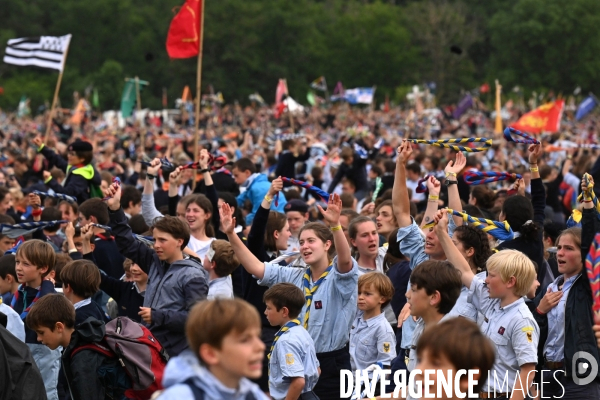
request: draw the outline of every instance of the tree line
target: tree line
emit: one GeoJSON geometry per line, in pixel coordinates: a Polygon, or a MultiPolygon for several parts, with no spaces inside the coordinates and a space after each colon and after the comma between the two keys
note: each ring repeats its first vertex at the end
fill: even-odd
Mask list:
{"type": "MultiPolygon", "coordinates": [[[[347,88],[376,85],[378,101],[387,96],[399,103],[412,85],[435,81],[438,100],[445,103],[457,102],[462,92],[498,78],[506,89],[518,85],[528,91],[552,90],[569,94],[578,85],[585,92],[594,90],[599,83],[600,65],[600,4],[597,0],[516,0],[509,2],[498,0],[374,0],[205,0],[203,92],[207,93],[209,85],[222,92],[227,102],[239,101],[246,105],[250,93],[259,92],[268,103],[273,102],[277,79],[287,78],[290,95],[305,104],[309,82],[322,75],[326,76],[330,93],[338,80],[347,88]]],[[[137,76],[151,83],[141,96],[144,107],[160,108],[163,90],[167,91],[170,108],[186,84],[195,91],[196,59],[170,60],[164,47],[171,18],[184,0],[4,0],[0,12],[0,46],[4,47],[8,39],[17,37],[73,34],[59,99],[66,108],[71,106],[73,92],[93,88],[98,90],[101,109],[118,109],[125,77],[137,76]]],[[[15,109],[22,95],[29,96],[34,108],[51,101],[58,72],[30,67],[18,67],[1,63],[0,68],[0,108],[15,109]]]]}

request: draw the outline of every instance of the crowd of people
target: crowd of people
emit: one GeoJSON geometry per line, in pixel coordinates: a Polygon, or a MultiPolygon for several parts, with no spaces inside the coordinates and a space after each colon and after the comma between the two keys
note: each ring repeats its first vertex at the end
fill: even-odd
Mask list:
{"type": "MultiPolygon", "coordinates": [[[[154,116],[116,128],[93,113],[74,126],[67,116],[57,116],[46,139],[44,114],[28,119],[0,111],[0,313],[0,361],[14,372],[0,370],[0,399],[113,399],[136,398],[181,399],[341,399],[342,371],[363,371],[375,383],[380,371],[443,370],[446,376],[460,370],[480,370],[473,390],[479,398],[600,398],[600,321],[595,322],[592,307],[596,302],[583,264],[600,231],[600,213],[594,181],[600,182],[600,151],[594,115],[578,125],[565,119],[561,133],[541,135],[529,144],[510,142],[495,133],[486,110],[470,110],[456,121],[450,108],[431,110],[352,108],[342,104],[316,106],[302,113],[276,118],[267,106],[205,108],[199,120],[201,139],[197,147],[189,116],[169,122],[154,116]],[[457,139],[472,137],[494,139],[488,151],[475,151],[476,143],[455,149],[411,142],[406,139],[457,139]],[[472,184],[471,175],[493,172],[498,179],[472,184]]],[[[393,382],[377,385],[374,396],[400,398],[393,382]]],[[[370,385],[364,382],[353,389],[352,399],[366,398],[370,385]]],[[[441,384],[439,377],[430,382],[434,392],[441,384]]],[[[456,381],[466,391],[467,379],[456,381]]]]}

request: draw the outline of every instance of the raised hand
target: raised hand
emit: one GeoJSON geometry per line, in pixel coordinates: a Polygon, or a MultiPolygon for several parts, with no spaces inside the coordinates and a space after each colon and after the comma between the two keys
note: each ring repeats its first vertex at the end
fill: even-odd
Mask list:
{"type": "Polygon", "coordinates": [[[532,164],[537,164],[538,161],[541,157],[543,153],[543,149],[541,145],[542,144],[533,144],[528,147],[529,154],[529,163],[532,164]]]}
{"type": "Polygon", "coordinates": [[[32,143],[38,148],[44,143],[42,137],[40,136],[36,136],[36,137],[32,139],[32,143]]]}
{"type": "Polygon", "coordinates": [[[413,148],[412,150],[412,145],[409,141],[403,140],[402,144],[397,148],[398,155],[397,162],[399,162],[406,166],[412,154],[413,148]]]}
{"type": "Polygon", "coordinates": [[[201,149],[203,150],[200,150],[199,158],[199,162],[201,169],[205,169],[208,168],[208,164],[209,160],[210,157],[208,151],[205,149],[201,149]]]}
{"type": "Polygon", "coordinates": [[[236,221],[235,217],[233,217],[233,211],[231,207],[227,203],[223,203],[219,210],[220,216],[221,226],[220,230],[227,235],[234,234],[234,232],[236,221]]]}
{"type": "Polygon", "coordinates": [[[448,213],[447,209],[442,209],[437,212],[437,213],[434,217],[434,228],[435,232],[439,235],[448,232],[448,213]]]}
{"type": "Polygon", "coordinates": [[[120,208],[121,188],[119,184],[113,183],[107,189],[103,190],[104,197],[107,197],[106,203],[109,208],[114,211],[118,210],[120,208]]]}
{"type": "Polygon", "coordinates": [[[283,189],[283,181],[281,177],[278,177],[272,181],[271,185],[269,189],[268,194],[271,198],[274,196],[283,189]]]}
{"type": "Polygon", "coordinates": [[[75,228],[72,222],[68,222],[64,230],[65,235],[67,239],[71,239],[72,240],[75,234],[75,228]]]}
{"type": "Polygon", "coordinates": [[[81,227],[81,236],[83,240],[84,244],[86,242],[90,243],[89,242],[91,238],[94,234],[94,229],[93,222],[81,227]]]}
{"type": "Polygon", "coordinates": [[[441,185],[439,181],[433,176],[429,176],[427,180],[426,181],[426,185],[430,195],[434,195],[435,196],[439,195],[441,187],[441,185]]]}
{"type": "Polygon", "coordinates": [[[330,227],[333,227],[339,225],[339,219],[342,207],[342,202],[340,196],[334,193],[335,194],[330,195],[326,212],[320,205],[316,205],[323,216],[324,220],[328,223],[330,227]]]}
{"type": "Polygon", "coordinates": [[[29,200],[29,205],[35,210],[39,209],[41,206],[41,199],[37,194],[31,193],[30,193],[28,198],[29,200]]]}
{"type": "Polygon", "coordinates": [[[177,187],[179,186],[181,177],[182,169],[181,167],[177,167],[174,171],[170,173],[169,178],[169,183],[170,185],[174,185],[177,187]]]}
{"type": "Polygon", "coordinates": [[[150,164],[147,168],[147,172],[148,174],[156,176],[161,167],[161,160],[158,158],[154,158],[150,163],[150,164]]]}
{"type": "Polygon", "coordinates": [[[467,159],[466,158],[462,152],[458,152],[455,157],[455,160],[450,160],[447,165],[445,169],[445,173],[447,174],[451,173],[454,174],[458,174],[465,168],[467,159]]]}

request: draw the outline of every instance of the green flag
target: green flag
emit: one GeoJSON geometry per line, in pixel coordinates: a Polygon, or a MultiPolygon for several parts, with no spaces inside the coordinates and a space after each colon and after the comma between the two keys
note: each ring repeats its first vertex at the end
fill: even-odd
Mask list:
{"type": "Polygon", "coordinates": [[[97,88],[94,88],[93,93],[92,103],[93,107],[98,108],[99,108],[99,97],[97,88]]]}
{"type": "Polygon", "coordinates": [[[314,93],[311,91],[310,90],[307,94],[307,100],[310,105],[313,106],[316,104],[316,101],[314,93]]]}
{"type": "MultiPolygon", "coordinates": [[[[121,111],[123,118],[130,117],[136,104],[136,79],[127,79],[123,91],[121,105],[121,111]]],[[[140,93],[143,90],[144,86],[150,83],[146,81],[138,80],[139,89],[140,93]]]]}

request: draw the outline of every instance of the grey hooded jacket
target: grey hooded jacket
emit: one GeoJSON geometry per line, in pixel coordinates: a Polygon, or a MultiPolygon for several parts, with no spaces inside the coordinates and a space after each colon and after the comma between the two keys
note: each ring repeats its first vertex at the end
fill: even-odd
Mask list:
{"type": "Polygon", "coordinates": [[[198,262],[188,259],[177,261],[169,265],[159,259],[154,250],[135,239],[122,209],[110,213],[110,224],[118,249],[123,255],[139,265],[142,270],[148,274],[148,283],[143,305],[152,309],[152,322],[148,327],[166,350],[169,356],[176,356],[188,347],[185,335],[185,323],[190,309],[196,302],[206,299],[208,291],[208,274],[198,262]]]}

